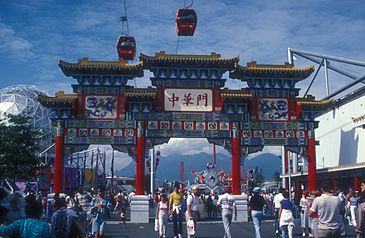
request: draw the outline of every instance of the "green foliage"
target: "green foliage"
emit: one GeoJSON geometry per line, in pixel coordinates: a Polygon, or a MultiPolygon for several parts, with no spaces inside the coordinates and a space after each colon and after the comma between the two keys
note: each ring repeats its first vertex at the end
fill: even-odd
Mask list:
{"type": "Polygon", "coordinates": [[[256,165],[255,170],[255,180],[256,184],[263,184],[261,183],[265,182],[265,178],[263,174],[263,170],[258,168],[256,165]]]}
{"type": "Polygon", "coordinates": [[[37,148],[36,139],[40,137],[40,132],[31,128],[29,124],[29,118],[19,115],[6,115],[6,117],[0,120],[0,179],[27,180],[34,178],[36,171],[35,169],[38,165],[38,161],[36,155],[37,148]]]}
{"type": "Polygon", "coordinates": [[[275,171],[274,176],[274,181],[278,183],[281,182],[280,175],[281,174],[277,171],[275,171]]]}

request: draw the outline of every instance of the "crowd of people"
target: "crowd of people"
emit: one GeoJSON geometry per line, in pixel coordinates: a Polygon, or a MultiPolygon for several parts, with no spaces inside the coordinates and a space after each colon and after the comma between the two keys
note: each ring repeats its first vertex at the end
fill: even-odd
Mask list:
{"type": "Polygon", "coordinates": [[[154,194],[154,197],[150,196],[151,204],[152,208],[156,203],[155,231],[159,232],[160,238],[167,237],[167,232],[168,220],[171,219],[173,224],[173,238],[181,238],[185,230],[187,237],[193,237],[197,228],[197,222],[203,218],[212,219],[216,219],[218,215],[219,211],[221,211],[224,230],[224,237],[231,238],[230,229],[232,219],[236,219],[237,215],[234,198],[231,194],[231,187],[226,187],[224,192],[219,195],[200,193],[197,186],[192,186],[190,191],[187,191],[182,185],[176,184],[173,187],[173,192],[169,193],[163,190],[154,194]],[[186,220],[186,229],[183,228],[183,220],[186,220]]]}
{"type": "MultiPolygon", "coordinates": [[[[111,213],[117,214],[125,227],[126,223],[126,216],[127,210],[134,195],[134,191],[127,193],[118,192],[114,197],[101,185],[96,191],[86,192],[81,189],[77,192],[72,192],[68,194],[53,194],[52,199],[47,199],[37,194],[31,193],[24,197],[18,193],[8,194],[0,188],[0,236],[32,238],[39,237],[54,237],[58,238],[79,237],[103,237],[105,228],[106,220],[110,218],[111,213]]],[[[361,191],[351,191],[345,194],[343,191],[331,189],[328,185],[323,184],[320,191],[303,191],[301,198],[281,188],[277,192],[269,193],[263,192],[258,186],[253,189],[248,197],[249,214],[253,222],[256,238],[261,238],[261,222],[265,216],[273,217],[275,223],[273,235],[292,238],[294,226],[300,224],[302,231],[302,236],[315,237],[337,237],[346,236],[348,229],[355,229],[357,238],[365,237],[365,180],[361,184],[361,191]]],[[[175,184],[171,193],[163,190],[150,196],[150,208],[155,208],[156,212],[155,221],[155,229],[161,238],[167,237],[169,220],[171,219],[174,238],[181,238],[184,232],[189,237],[193,237],[198,227],[198,221],[203,218],[215,220],[220,213],[224,229],[223,237],[231,238],[230,228],[231,223],[237,216],[237,211],[234,196],[231,196],[231,187],[225,187],[225,191],[218,195],[200,193],[197,186],[192,186],[189,190],[180,184],[175,184]],[[187,222],[183,227],[183,220],[187,222]]]]}
{"type": "Polygon", "coordinates": [[[6,190],[0,189],[0,236],[30,238],[46,238],[50,237],[61,238],[73,238],[90,236],[93,237],[103,237],[106,220],[109,218],[112,207],[110,198],[106,196],[105,186],[99,186],[96,193],[90,193],[80,189],[77,193],[71,192],[67,195],[58,193],[54,194],[48,194],[48,199],[37,194],[30,193],[24,197],[18,192],[7,194],[6,190]]]}
{"type": "Polygon", "coordinates": [[[361,184],[361,191],[351,190],[347,193],[336,189],[332,189],[328,184],[324,183],[321,187],[321,191],[305,191],[299,200],[295,194],[289,194],[289,192],[281,188],[277,193],[262,193],[259,188],[254,188],[249,198],[249,210],[255,229],[255,238],[261,238],[261,223],[265,213],[274,215],[275,225],[275,235],[278,236],[293,238],[293,227],[300,222],[303,237],[333,237],[333,238],[346,236],[348,229],[355,229],[357,238],[365,237],[365,180],[361,184]]]}

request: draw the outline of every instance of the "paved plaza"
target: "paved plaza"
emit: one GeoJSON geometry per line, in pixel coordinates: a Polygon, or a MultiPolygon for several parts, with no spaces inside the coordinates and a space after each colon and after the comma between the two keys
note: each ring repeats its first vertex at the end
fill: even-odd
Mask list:
{"type": "MultiPolygon", "coordinates": [[[[115,238],[119,237],[124,238],[150,238],[159,237],[158,233],[154,231],[154,223],[142,224],[134,224],[128,223],[124,228],[119,221],[108,221],[106,228],[106,238],[115,238]]],[[[196,238],[219,238],[223,237],[224,232],[222,223],[219,221],[208,222],[204,221],[198,224],[196,238]]],[[[231,233],[233,238],[239,237],[246,238],[255,238],[253,223],[234,223],[231,227],[231,233]]],[[[269,238],[274,237],[273,232],[273,221],[269,220],[262,223],[262,238],[269,238]]],[[[167,234],[167,237],[173,237],[173,230],[172,223],[169,223],[167,234]]],[[[301,230],[298,224],[294,233],[294,237],[302,237],[301,230]]],[[[355,234],[352,228],[350,229],[348,237],[355,237],[355,234]]],[[[182,236],[186,238],[186,233],[182,236]]]]}

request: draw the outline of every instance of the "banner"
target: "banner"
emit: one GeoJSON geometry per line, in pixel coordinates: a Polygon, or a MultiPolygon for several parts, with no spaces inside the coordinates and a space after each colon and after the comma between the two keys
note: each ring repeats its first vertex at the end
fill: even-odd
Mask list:
{"type": "Polygon", "coordinates": [[[170,89],[165,89],[164,94],[164,107],[165,111],[178,111],[199,112],[208,112],[212,111],[213,107],[213,97],[212,90],[208,89],[176,89],[168,88],[170,89]]]}

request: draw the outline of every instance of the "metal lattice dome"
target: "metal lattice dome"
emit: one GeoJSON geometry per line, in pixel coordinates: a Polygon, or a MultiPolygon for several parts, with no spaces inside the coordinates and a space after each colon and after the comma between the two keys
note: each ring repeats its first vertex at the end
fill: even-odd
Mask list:
{"type": "Polygon", "coordinates": [[[31,118],[31,123],[34,129],[42,129],[44,136],[49,135],[52,130],[52,124],[50,119],[50,115],[51,111],[47,108],[42,106],[37,100],[38,94],[47,95],[49,94],[46,91],[30,85],[14,85],[0,90],[0,117],[4,117],[4,114],[23,115],[31,118]]]}

